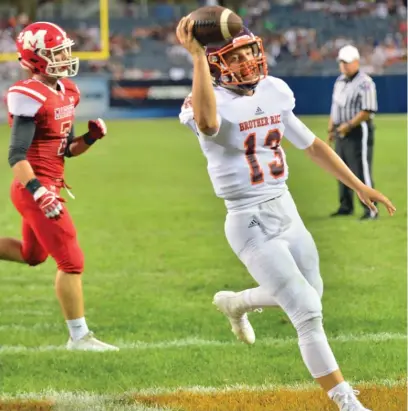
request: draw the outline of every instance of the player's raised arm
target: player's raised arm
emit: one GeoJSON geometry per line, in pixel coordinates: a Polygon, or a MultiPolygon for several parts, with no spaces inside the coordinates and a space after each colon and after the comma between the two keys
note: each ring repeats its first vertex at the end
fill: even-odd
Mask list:
{"type": "Polygon", "coordinates": [[[181,19],[177,29],[177,36],[181,44],[191,55],[193,59],[194,68],[192,92],[192,103],[194,114],[194,119],[200,131],[209,136],[216,134],[219,128],[217,117],[215,95],[213,89],[209,66],[207,60],[204,48],[193,38],[193,30],[194,22],[187,17],[181,19]]]}

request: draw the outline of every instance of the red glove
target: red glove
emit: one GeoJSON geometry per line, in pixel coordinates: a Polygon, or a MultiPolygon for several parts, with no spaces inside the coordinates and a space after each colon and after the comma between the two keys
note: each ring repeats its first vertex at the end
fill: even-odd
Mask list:
{"type": "Polygon", "coordinates": [[[97,140],[103,138],[107,133],[107,128],[105,122],[100,118],[96,119],[98,120],[89,120],[88,124],[89,136],[92,140],[97,140]]]}
{"type": "Polygon", "coordinates": [[[63,212],[63,208],[61,203],[65,201],[54,193],[43,186],[42,186],[37,189],[33,195],[34,199],[41,210],[42,210],[46,217],[51,219],[55,218],[59,218],[63,212]]]}

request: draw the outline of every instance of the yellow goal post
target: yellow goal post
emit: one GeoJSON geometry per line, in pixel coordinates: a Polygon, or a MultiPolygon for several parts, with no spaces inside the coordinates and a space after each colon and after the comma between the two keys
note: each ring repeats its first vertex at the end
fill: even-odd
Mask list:
{"type": "MultiPolygon", "coordinates": [[[[101,47],[99,51],[80,51],[76,52],[73,50],[74,56],[78,57],[82,60],[106,60],[110,57],[109,48],[109,0],[99,0],[99,9],[100,31],[100,41],[101,47]]],[[[10,62],[17,61],[17,52],[0,53],[0,62],[10,62]]]]}

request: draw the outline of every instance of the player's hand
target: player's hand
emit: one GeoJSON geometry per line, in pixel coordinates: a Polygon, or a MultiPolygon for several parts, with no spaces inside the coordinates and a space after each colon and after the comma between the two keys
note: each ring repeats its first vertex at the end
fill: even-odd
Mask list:
{"type": "Polygon", "coordinates": [[[200,45],[200,43],[194,38],[193,34],[194,20],[191,20],[188,16],[182,18],[179,23],[176,30],[176,34],[178,39],[180,43],[192,56],[199,55],[205,55],[204,51],[204,47],[200,45]]]}
{"type": "Polygon", "coordinates": [[[39,207],[43,212],[47,218],[54,219],[58,219],[63,212],[63,208],[61,203],[65,201],[53,192],[47,189],[46,187],[42,186],[34,193],[33,197],[39,207]]]}
{"type": "Polygon", "coordinates": [[[104,121],[100,118],[99,118],[95,120],[89,120],[88,122],[88,126],[89,136],[92,140],[96,140],[101,139],[107,134],[107,127],[104,121]]]}
{"type": "Polygon", "coordinates": [[[331,131],[333,132],[329,132],[326,140],[327,144],[331,146],[334,143],[335,139],[335,132],[331,131]]]}
{"type": "Polygon", "coordinates": [[[360,190],[356,190],[356,192],[362,202],[371,210],[377,214],[378,211],[374,203],[382,203],[386,208],[388,212],[391,216],[395,213],[396,209],[392,202],[380,192],[365,185],[360,190]]]}

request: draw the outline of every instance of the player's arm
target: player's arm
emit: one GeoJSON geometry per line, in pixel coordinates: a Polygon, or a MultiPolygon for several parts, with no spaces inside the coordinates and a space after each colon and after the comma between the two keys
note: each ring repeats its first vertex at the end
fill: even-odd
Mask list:
{"type": "Polygon", "coordinates": [[[213,88],[209,67],[204,49],[194,38],[192,33],[194,22],[186,17],[182,18],[177,28],[177,36],[180,42],[190,53],[192,57],[194,66],[193,73],[192,98],[192,103],[195,123],[200,131],[207,136],[213,136],[217,134],[220,125],[216,109],[216,100],[213,88]]]}
{"type": "Polygon", "coordinates": [[[9,90],[7,97],[7,102],[9,113],[13,116],[13,120],[8,157],[9,164],[12,169],[15,179],[21,183],[32,195],[35,202],[47,218],[58,218],[63,212],[61,200],[54,192],[48,190],[39,180],[36,176],[31,165],[27,159],[27,153],[34,139],[36,130],[36,122],[35,117],[37,113],[41,108],[46,98],[40,94],[27,87],[21,86],[16,87],[12,86],[9,90]]]}
{"type": "Polygon", "coordinates": [[[26,186],[28,182],[36,178],[35,174],[30,164],[26,159],[27,152],[32,143],[35,132],[35,123],[34,118],[30,117],[14,116],[11,134],[11,139],[9,148],[8,159],[9,164],[12,169],[14,176],[22,185],[26,186]]]}
{"type": "Polygon", "coordinates": [[[9,164],[12,169],[14,176],[23,186],[27,186],[28,183],[36,178],[33,170],[30,164],[26,159],[28,151],[33,141],[36,129],[35,117],[43,105],[46,98],[31,88],[19,85],[21,86],[11,86],[7,95],[7,105],[9,113],[13,118],[8,156],[8,160],[9,164]]]}
{"type": "Polygon", "coordinates": [[[385,205],[390,215],[393,215],[396,209],[390,201],[383,194],[372,188],[367,186],[353,174],[353,173],[335,152],[335,151],[324,142],[315,136],[307,126],[302,122],[291,112],[285,118],[285,136],[297,147],[305,150],[306,154],[318,165],[336,178],[355,191],[363,202],[373,211],[377,211],[374,202],[379,202],[385,205]]]}
{"type": "Polygon", "coordinates": [[[30,164],[26,158],[27,152],[31,145],[34,138],[36,125],[34,117],[13,116],[13,123],[8,158],[9,164],[12,169],[15,179],[18,181],[32,194],[35,201],[39,207],[48,218],[57,218],[64,212],[61,204],[61,200],[55,193],[50,191],[45,187],[41,183],[36,177],[34,172],[30,164]]]}
{"type": "Polygon", "coordinates": [[[105,123],[102,119],[98,118],[97,120],[90,120],[88,123],[88,132],[83,135],[78,137],[74,137],[74,129],[73,126],[68,137],[68,143],[65,152],[65,157],[71,157],[78,156],[84,153],[98,140],[104,137],[107,133],[107,128],[105,123]]]}

